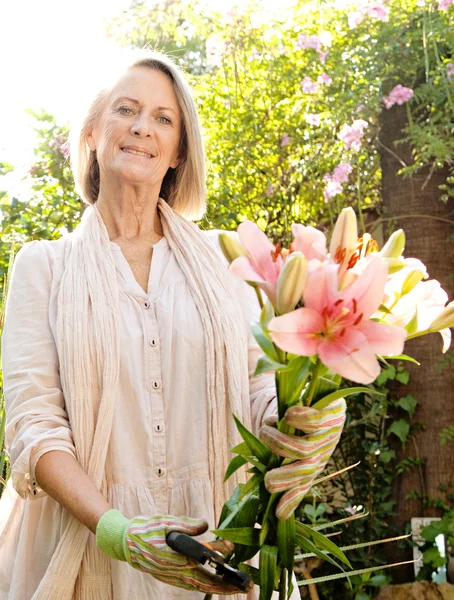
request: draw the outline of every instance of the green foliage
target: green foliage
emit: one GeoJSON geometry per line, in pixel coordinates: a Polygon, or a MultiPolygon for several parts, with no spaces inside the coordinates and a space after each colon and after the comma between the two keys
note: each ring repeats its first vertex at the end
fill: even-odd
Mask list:
{"type": "Polygon", "coordinates": [[[433,521],[421,530],[421,536],[425,543],[420,548],[423,558],[423,564],[418,574],[418,580],[431,580],[440,568],[447,566],[447,562],[449,555],[446,550],[454,548],[454,511],[449,509],[440,520],[433,521]],[[436,538],[441,535],[444,536],[445,549],[445,557],[441,554],[438,547],[435,543],[436,538]]]}
{"type": "MultiPolygon", "coordinates": [[[[35,118],[38,137],[35,153],[36,158],[34,164],[22,180],[29,185],[28,196],[26,200],[0,192],[0,212],[2,236],[0,242],[0,284],[7,269],[10,249],[18,250],[24,242],[34,239],[58,239],[63,233],[74,229],[81,217],[81,202],[74,189],[74,183],[67,155],[67,129],[57,125],[53,116],[45,112],[37,113],[30,112],[35,118]]],[[[10,165],[2,163],[0,167],[4,171],[11,171],[10,165]]]]}
{"type": "Polygon", "coordinates": [[[440,442],[441,446],[443,446],[454,439],[454,426],[452,425],[445,427],[440,433],[440,442]]]}

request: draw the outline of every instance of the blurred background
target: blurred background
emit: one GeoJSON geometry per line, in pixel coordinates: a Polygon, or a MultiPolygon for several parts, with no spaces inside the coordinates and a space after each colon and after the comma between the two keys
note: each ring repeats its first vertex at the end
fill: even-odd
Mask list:
{"type": "MultiPolygon", "coordinates": [[[[352,206],[358,214],[362,234],[368,231],[381,245],[391,231],[402,226],[407,236],[406,256],[418,256],[453,299],[454,185],[454,0],[278,0],[232,2],[209,0],[132,0],[20,1],[2,6],[0,21],[0,271],[1,289],[5,289],[10,253],[30,239],[56,239],[78,225],[83,207],[75,191],[69,164],[68,125],[121,47],[155,48],[170,54],[186,73],[193,89],[204,129],[208,174],[208,211],[200,226],[233,230],[244,219],[252,219],[276,241],[290,242],[290,223],[297,222],[329,230],[343,206],[352,206]]],[[[381,565],[413,558],[413,544],[409,542],[353,549],[349,556],[357,569],[376,565],[378,571],[331,583],[306,584],[334,569],[319,559],[299,558],[298,567],[302,597],[314,600],[366,600],[370,598],[454,598],[454,510],[454,353],[442,354],[438,335],[409,341],[408,352],[423,364],[395,363],[384,370],[375,385],[384,395],[380,398],[357,394],[349,403],[349,420],[333,461],[332,470],[360,461],[360,466],[319,491],[319,496],[301,507],[299,518],[317,524],[366,511],[368,515],[344,528],[335,542],[347,545],[385,538],[405,532],[419,533],[423,562],[385,571],[381,565]]],[[[6,453],[0,454],[0,490],[9,473],[6,453]]],[[[4,420],[0,412],[0,450],[4,420]]]]}

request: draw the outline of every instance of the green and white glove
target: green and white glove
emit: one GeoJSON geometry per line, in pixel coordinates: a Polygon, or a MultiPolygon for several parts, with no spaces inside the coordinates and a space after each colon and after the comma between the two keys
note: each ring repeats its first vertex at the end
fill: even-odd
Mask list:
{"type": "Polygon", "coordinates": [[[337,445],[345,422],[346,412],[346,401],[342,398],[332,402],[322,409],[304,406],[294,406],[288,409],[284,416],[284,421],[299,432],[306,435],[292,435],[281,432],[276,428],[277,420],[276,416],[267,420],[259,433],[260,439],[276,454],[292,462],[266,472],[265,485],[270,493],[284,492],[279,501],[276,508],[276,517],[284,520],[289,518],[313,485],[314,481],[323,470],[337,445]]]}
{"type": "MultiPolygon", "coordinates": [[[[193,590],[211,594],[237,594],[239,590],[224,583],[220,577],[210,572],[197,563],[170,548],[166,542],[166,535],[172,532],[180,532],[192,536],[200,535],[209,528],[205,520],[185,517],[161,516],[138,516],[128,520],[119,510],[111,509],[102,516],[98,523],[96,531],[96,542],[99,549],[105,554],[115,559],[128,562],[132,567],[150,574],[164,583],[188,590],[193,590]]],[[[209,544],[216,545],[216,541],[209,544]]],[[[231,546],[225,550],[232,550],[231,546]]]]}

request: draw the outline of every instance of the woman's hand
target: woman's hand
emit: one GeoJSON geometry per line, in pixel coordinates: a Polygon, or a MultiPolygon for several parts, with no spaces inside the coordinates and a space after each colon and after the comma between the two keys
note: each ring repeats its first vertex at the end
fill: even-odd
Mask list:
{"type": "MultiPolygon", "coordinates": [[[[157,579],[167,584],[189,590],[194,590],[209,594],[238,594],[239,590],[223,582],[222,578],[210,572],[185,556],[172,550],[166,543],[167,534],[174,532],[184,533],[191,536],[196,536],[206,532],[208,525],[205,520],[185,517],[161,516],[138,516],[132,519],[126,519],[119,510],[112,509],[103,514],[96,528],[96,544],[106,555],[119,560],[127,561],[132,567],[150,574],[157,579]]],[[[231,545],[226,546],[224,541],[221,546],[214,549],[227,552],[232,550],[231,545]]],[[[214,546],[218,543],[214,542],[209,544],[214,546]]]]}

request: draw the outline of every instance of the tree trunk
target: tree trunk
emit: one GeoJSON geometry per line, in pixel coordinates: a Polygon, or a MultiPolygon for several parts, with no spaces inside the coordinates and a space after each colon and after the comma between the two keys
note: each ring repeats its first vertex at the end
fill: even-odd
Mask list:
{"type": "MultiPolygon", "coordinates": [[[[405,527],[413,516],[440,516],[439,510],[426,506],[435,498],[446,500],[446,495],[440,490],[440,486],[453,484],[454,463],[452,459],[454,441],[440,447],[440,432],[446,426],[454,423],[454,370],[451,365],[440,370],[442,344],[440,334],[433,334],[410,341],[406,346],[406,353],[417,359],[422,365],[408,365],[411,376],[409,384],[397,390],[397,396],[413,394],[419,402],[414,421],[424,425],[424,430],[416,429],[404,452],[399,451],[398,457],[411,456],[423,459],[424,465],[420,470],[414,469],[395,478],[393,489],[396,513],[395,524],[400,527],[405,527]],[[419,499],[406,499],[407,494],[416,489],[424,496],[426,508],[419,499]]],[[[430,277],[439,281],[448,294],[450,301],[454,298],[453,255],[447,239],[454,234],[453,212],[454,204],[451,198],[447,205],[440,200],[439,184],[446,183],[448,169],[434,171],[428,182],[429,168],[405,180],[397,174],[402,165],[401,161],[408,165],[412,163],[411,147],[407,144],[394,145],[395,140],[403,137],[401,130],[407,124],[406,107],[395,105],[391,110],[382,110],[381,117],[380,149],[382,172],[382,191],[384,218],[391,217],[393,229],[404,228],[407,240],[405,257],[417,257],[427,266],[430,277]]],[[[406,568],[397,569],[392,572],[398,582],[413,580],[413,565],[406,568]]],[[[391,560],[411,560],[411,550],[401,551],[393,547],[391,560]]]]}

